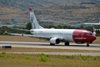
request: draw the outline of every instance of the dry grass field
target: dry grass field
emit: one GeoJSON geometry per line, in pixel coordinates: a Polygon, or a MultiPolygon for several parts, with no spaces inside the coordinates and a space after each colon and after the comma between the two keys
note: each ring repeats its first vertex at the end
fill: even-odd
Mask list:
{"type": "Polygon", "coordinates": [[[64,56],[60,55],[52,55],[38,54],[33,55],[35,54],[7,54],[3,52],[0,54],[0,67],[100,67],[100,56],[95,56],[97,57],[90,56],[76,55],[62,55],[64,56]]]}
{"type": "MultiPolygon", "coordinates": [[[[100,51],[96,51],[80,50],[76,50],[60,49],[48,49],[44,48],[46,49],[42,48],[20,48],[14,47],[11,49],[2,49],[2,47],[0,47],[0,67],[100,67],[100,56],[93,56],[87,55],[89,56],[79,55],[51,55],[47,54],[49,55],[41,54],[8,54],[5,52],[89,52],[87,53],[97,52],[99,53],[100,51]]],[[[47,42],[43,40],[39,41],[39,39],[35,38],[32,39],[28,37],[20,36],[0,36],[0,41],[13,41],[28,42],[47,42]]],[[[97,40],[93,43],[98,43],[96,42],[100,43],[99,41],[100,37],[97,37],[97,40]]]]}
{"type": "Polygon", "coordinates": [[[36,38],[32,38],[25,36],[11,36],[1,35],[0,37],[0,41],[14,41],[18,42],[16,41],[23,42],[44,42],[44,40],[40,40],[36,38]]]}

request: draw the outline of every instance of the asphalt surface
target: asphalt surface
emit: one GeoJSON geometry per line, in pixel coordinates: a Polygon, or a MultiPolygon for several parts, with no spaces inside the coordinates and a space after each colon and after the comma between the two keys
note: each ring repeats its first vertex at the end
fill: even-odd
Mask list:
{"type": "MultiPolygon", "coordinates": [[[[19,47],[32,48],[46,48],[59,49],[67,49],[80,50],[89,50],[100,51],[100,44],[90,44],[89,48],[88,46],[87,48],[86,44],[80,44],[70,43],[70,45],[68,46],[64,46],[64,44],[62,43],[58,45],[52,46],[49,45],[49,43],[39,42],[16,42],[4,41],[0,41],[0,46],[6,46],[19,47]]],[[[59,52],[5,52],[7,53],[20,54],[24,53],[25,54],[41,54],[41,53],[53,55],[60,55],[58,54],[63,55],[81,55],[79,54],[84,55],[86,56],[87,55],[96,56],[100,56],[100,53],[85,53],[87,52],[83,53],[73,53],[59,52]]]]}
{"type": "Polygon", "coordinates": [[[51,47],[49,43],[39,42],[16,42],[4,41],[0,41],[0,46],[7,46],[18,47],[22,47],[35,48],[47,48],[60,49],[69,49],[82,50],[93,50],[100,51],[100,44],[90,44],[89,48],[88,46],[87,48],[86,44],[80,44],[70,43],[70,45],[68,46],[66,46],[62,43],[58,45],[52,46],[51,47]]]}

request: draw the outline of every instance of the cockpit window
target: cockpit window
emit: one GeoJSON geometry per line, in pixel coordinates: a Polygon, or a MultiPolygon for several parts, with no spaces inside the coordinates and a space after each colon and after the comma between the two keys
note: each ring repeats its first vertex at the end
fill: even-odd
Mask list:
{"type": "Polygon", "coordinates": [[[92,35],[92,33],[88,33],[87,35],[90,36],[88,35],[92,35]]]}

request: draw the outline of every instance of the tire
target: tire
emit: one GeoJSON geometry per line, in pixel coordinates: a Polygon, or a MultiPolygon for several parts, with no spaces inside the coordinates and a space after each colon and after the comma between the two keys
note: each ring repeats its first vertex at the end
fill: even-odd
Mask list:
{"type": "Polygon", "coordinates": [[[69,42],[65,42],[65,46],[69,46],[69,42]]]}
{"type": "Polygon", "coordinates": [[[87,44],[87,47],[89,47],[89,44],[87,44]]]}
{"type": "Polygon", "coordinates": [[[55,44],[50,43],[51,46],[54,46],[55,44]]]}

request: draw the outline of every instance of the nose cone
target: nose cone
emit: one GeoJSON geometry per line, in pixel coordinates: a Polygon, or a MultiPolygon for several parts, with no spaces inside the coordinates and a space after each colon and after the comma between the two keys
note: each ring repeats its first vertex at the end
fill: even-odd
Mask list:
{"type": "Polygon", "coordinates": [[[92,35],[91,38],[92,41],[96,40],[96,36],[92,35]]]}

